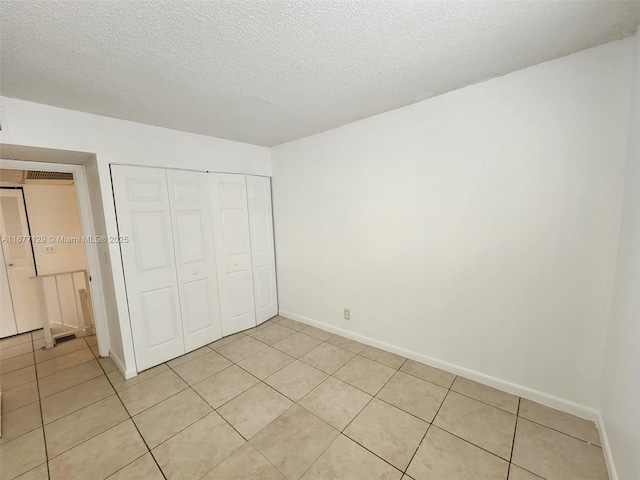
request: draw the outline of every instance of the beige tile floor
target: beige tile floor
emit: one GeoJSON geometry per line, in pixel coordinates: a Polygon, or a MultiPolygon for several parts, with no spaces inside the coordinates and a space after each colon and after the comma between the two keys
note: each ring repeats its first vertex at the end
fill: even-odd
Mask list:
{"type": "Polygon", "coordinates": [[[2,393],[2,436],[0,440],[0,478],[5,479],[235,479],[304,479],[525,480],[542,479],[583,480],[608,478],[595,424],[372,347],[281,317],[276,317],[261,326],[226,338],[125,380],[110,358],[97,358],[96,337],[79,338],[42,351],[43,340],[38,332],[0,340],[0,364],[2,393]]]}

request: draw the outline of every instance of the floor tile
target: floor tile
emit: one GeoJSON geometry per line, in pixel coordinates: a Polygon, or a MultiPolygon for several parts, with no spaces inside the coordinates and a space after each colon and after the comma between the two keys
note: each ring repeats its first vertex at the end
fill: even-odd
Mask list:
{"type": "Polygon", "coordinates": [[[0,375],[0,386],[3,391],[6,390],[11,389],[16,387],[36,380],[35,366],[30,366],[24,368],[0,375]]]}
{"type": "Polygon", "coordinates": [[[17,477],[16,476],[16,480],[48,480],[49,478],[48,471],[48,467],[46,463],[40,465],[17,477]]]}
{"type": "Polygon", "coordinates": [[[451,434],[432,426],[429,430],[407,470],[407,474],[416,480],[447,479],[474,480],[506,480],[509,463],[451,434]]]}
{"type": "Polygon", "coordinates": [[[359,353],[360,355],[383,364],[388,366],[397,370],[404,364],[407,359],[403,357],[371,346],[367,346],[364,350],[359,353]]]}
{"type": "Polygon", "coordinates": [[[285,338],[295,333],[295,331],[279,324],[274,324],[270,325],[251,334],[252,337],[269,345],[272,345],[285,338]]]}
{"type": "Polygon", "coordinates": [[[193,389],[213,407],[217,408],[228,402],[257,383],[258,379],[233,364],[232,366],[194,385],[193,389]]]}
{"type": "Polygon", "coordinates": [[[234,334],[223,337],[207,345],[211,348],[215,350],[219,349],[219,348],[237,340],[244,337],[245,335],[242,331],[234,334]]]}
{"type": "Polygon", "coordinates": [[[166,371],[147,380],[121,391],[118,393],[129,414],[133,416],[189,387],[177,374],[172,371],[166,371]]]}
{"type": "Polygon", "coordinates": [[[341,431],[358,415],[371,400],[371,396],[356,388],[335,378],[330,377],[300,401],[299,404],[335,428],[341,431]]]}
{"type": "Polygon", "coordinates": [[[2,414],[8,413],[17,408],[30,404],[39,400],[37,382],[30,382],[8,390],[2,390],[2,414]]]}
{"type": "Polygon", "coordinates": [[[190,361],[212,351],[209,347],[205,346],[190,352],[174,359],[166,363],[169,367],[174,368],[190,361]]]}
{"type": "Polygon", "coordinates": [[[102,358],[97,358],[97,360],[100,365],[105,373],[106,374],[119,369],[111,357],[100,357],[102,358]]]}
{"type": "Polygon", "coordinates": [[[2,478],[12,479],[35,468],[46,461],[44,438],[42,427],[30,432],[2,445],[0,449],[0,461],[2,478]]]}
{"type": "Polygon", "coordinates": [[[372,360],[360,356],[356,356],[337,371],[333,376],[372,395],[376,395],[383,386],[389,381],[396,371],[392,368],[372,360]]]}
{"type": "Polygon", "coordinates": [[[405,412],[374,398],[344,431],[346,435],[401,470],[405,470],[422,439],[429,425],[425,422],[405,412]]]}
{"type": "Polygon", "coordinates": [[[520,417],[517,422],[516,435],[513,450],[512,462],[529,471],[550,480],[556,479],[569,480],[608,480],[608,475],[602,449],[567,435],[529,421],[520,417]]]}
{"type": "Polygon", "coordinates": [[[89,348],[85,347],[83,349],[56,357],[50,360],[44,361],[36,365],[38,378],[42,378],[95,359],[89,348]]]}
{"type": "Polygon", "coordinates": [[[508,480],[543,480],[542,478],[515,465],[511,464],[510,466],[508,480]]]}
{"type": "Polygon", "coordinates": [[[191,385],[199,382],[212,375],[213,375],[230,366],[232,363],[224,357],[215,351],[209,350],[209,352],[174,368],[174,371],[184,380],[191,385]]]}
{"type": "Polygon", "coordinates": [[[35,364],[33,352],[29,352],[24,354],[5,359],[0,361],[0,371],[4,374],[30,366],[35,364]]]}
{"type": "Polygon", "coordinates": [[[6,413],[2,413],[1,428],[0,444],[4,444],[33,430],[38,429],[42,426],[42,419],[40,411],[40,405],[39,401],[26,405],[6,413]]]}
{"type": "Polygon", "coordinates": [[[26,354],[32,354],[33,350],[32,343],[28,342],[11,346],[6,348],[0,349],[0,361],[5,361],[5,360],[26,354]]]}
{"type": "Polygon", "coordinates": [[[417,377],[443,387],[449,389],[456,377],[455,375],[444,371],[409,359],[404,363],[400,369],[403,372],[417,377]]]}
{"type": "Polygon", "coordinates": [[[89,348],[94,356],[94,358],[100,358],[100,354],[99,349],[97,345],[90,345],[89,348]]]}
{"type": "Polygon", "coordinates": [[[0,339],[0,350],[4,350],[14,346],[26,343],[32,343],[32,338],[31,333],[23,333],[25,334],[16,335],[0,339]]]}
{"type": "Polygon", "coordinates": [[[248,443],[246,443],[201,479],[203,480],[285,480],[285,477],[274,467],[256,450],[248,443]]]}
{"type": "Polygon", "coordinates": [[[296,333],[280,341],[273,345],[276,348],[294,357],[298,358],[304,355],[323,343],[322,341],[310,336],[299,333],[296,333]]]}
{"type": "Polygon", "coordinates": [[[48,457],[52,458],[115,426],[126,420],[129,416],[116,394],[104,399],[57,420],[45,426],[45,435],[48,457]]]}
{"type": "Polygon", "coordinates": [[[151,454],[147,453],[115,473],[111,476],[108,477],[108,480],[164,480],[164,477],[161,472],[151,454]]]}
{"type": "Polygon", "coordinates": [[[305,480],[400,480],[402,473],[364,448],[341,434],[312,466],[301,479],[305,480]]]}
{"type": "Polygon", "coordinates": [[[51,480],[89,479],[103,479],[116,472],[147,452],[147,448],[131,420],[126,420],[120,424],[100,434],[54,458],[49,461],[51,480]]]}
{"type": "Polygon", "coordinates": [[[449,390],[405,373],[398,371],[388,382],[377,395],[377,397],[399,408],[428,422],[432,422],[436,414],[449,390]]]}
{"type": "Polygon", "coordinates": [[[187,389],[165,400],[137,415],[133,419],[148,446],[152,449],[205,416],[212,412],[212,408],[196,393],[192,389],[187,389]]]}
{"type": "Polygon", "coordinates": [[[131,379],[125,380],[119,369],[108,373],[107,375],[115,390],[120,391],[142,382],[159,374],[168,371],[169,367],[165,364],[161,364],[159,365],[139,373],[131,379]]]}
{"type": "Polygon", "coordinates": [[[542,405],[522,398],[518,414],[519,416],[590,443],[600,447],[600,440],[598,431],[594,422],[577,417],[542,405]]]}
{"type": "Polygon", "coordinates": [[[299,331],[302,333],[311,336],[320,340],[324,342],[331,338],[334,334],[331,333],[313,326],[307,326],[303,329],[299,331]]]}
{"type": "Polygon", "coordinates": [[[290,328],[296,331],[299,331],[305,328],[306,328],[307,325],[285,317],[277,316],[274,321],[288,328],[290,328]]]}
{"type": "Polygon", "coordinates": [[[46,349],[37,349],[34,351],[36,362],[39,363],[59,357],[63,355],[87,348],[89,347],[83,338],[77,338],[75,339],[60,343],[52,348],[46,349]]]}
{"type": "Polygon", "coordinates": [[[236,363],[267,347],[267,345],[249,336],[242,336],[244,337],[217,349],[218,352],[233,362],[236,363]]]}
{"type": "Polygon", "coordinates": [[[296,360],[267,378],[263,381],[271,386],[295,402],[297,402],[314,388],[328,378],[327,374],[298,360],[296,360]]]}
{"type": "Polygon", "coordinates": [[[261,379],[263,379],[276,372],[295,360],[295,358],[288,355],[281,351],[271,347],[268,347],[237,363],[237,365],[246,370],[253,375],[261,379]]]}
{"type": "Polygon", "coordinates": [[[45,425],[87,406],[105,398],[115,393],[105,376],[100,376],[52,395],[41,400],[42,412],[45,425]]]}
{"type": "Polygon", "coordinates": [[[89,336],[81,337],[86,341],[87,345],[91,346],[93,345],[97,345],[98,342],[97,337],[96,335],[87,335],[89,336]]]}
{"type": "Polygon", "coordinates": [[[450,392],[439,411],[433,424],[440,428],[490,452],[503,458],[508,461],[510,458],[515,430],[516,416],[505,411],[457,393],[450,392]]]}
{"type": "Polygon", "coordinates": [[[96,360],[92,360],[49,376],[38,380],[39,390],[41,398],[47,397],[84,382],[103,375],[103,372],[96,360]]]}
{"type": "Polygon", "coordinates": [[[336,335],[332,337],[326,342],[338,347],[339,347],[357,354],[367,347],[366,345],[350,339],[343,337],[339,335],[336,335]]]}
{"type": "Polygon", "coordinates": [[[326,343],[323,343],[300,358],[304,362],[329,374],[333,374],[356,355],[353,353],[326,343]]]}
{"type": "Polygon", "coordinates": [[[451,387],[451,390],[483,402],[511,413],[516,414],[518,410],[519,397],[518,397],[488,386],[472,381],[462,377],[457,377],[451,387]]]}
{"type": "Polygon", "coordinates": [[[152,452],[167,479],[199,479],[210,471],[232,453],[245,443],[244,439],[214,411],[154,449],[152,452]]]}
{"type": "Polygon", "coordinates": [[[270,387],[262,383],[259,383],[224,405],[217,410],[244,438],[249,439],[275,419],[292,405],[291,401],[270,387]]]}
{"type": "Polygon", "coordinates": [[[294,404],[292,407],[261,431],[251,440],[251,444],[273,465],[289,480],[297,480],[320,456],[338,436],[339,432],[303,408],[294,404]]]}

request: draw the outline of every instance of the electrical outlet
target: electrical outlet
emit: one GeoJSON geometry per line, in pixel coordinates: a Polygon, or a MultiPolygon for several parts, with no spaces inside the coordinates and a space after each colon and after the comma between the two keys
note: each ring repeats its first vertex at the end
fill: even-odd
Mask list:
{"type": "Polygon", "coordinates": [[[55,245],[51,244],[47,244],[49,245],[43,245],[42,249],[44,254],[51,254],[55,253],[55,245]]]}
{"type": "Polygon", "coordinates": [[[346,320],[350,320],[350,310],[349,308],[345,308],[344,311],[344,319],[346,320]]]}

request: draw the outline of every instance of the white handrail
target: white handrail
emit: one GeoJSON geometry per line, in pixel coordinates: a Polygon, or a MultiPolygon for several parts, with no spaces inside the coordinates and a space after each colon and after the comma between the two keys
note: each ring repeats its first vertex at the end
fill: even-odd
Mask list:
{"type": "Polygon", "coordinates": [[[45,341],[44,349],[55,347],[55,342],[51,330],[51,326],[48,311],[44,286],[44,279],[54,277],[55,284],[56,298],[58,305],[58,309],[63,330],[63,334],[67,335],[76,331],[86,330],[86,328],[93,327],[93,313],[90,303],[90,284],[88,272],[85,268],[80,270],[68,271],[34,276],[30,277],[38,283],[38,291],[43,330],[45,341]],[[73,330],[65,331],[63,311],[58,282],[58,277],[69,275],[71,278],[76,314],[80,318],[84,319],[85,325],[73,330]],[[87,305],[82,304],[82,313],[78,308],[78,302],[76,288],[75,274],[83,274],[86,288],[86,297],[80,297],[86,299],[87,305]]]}

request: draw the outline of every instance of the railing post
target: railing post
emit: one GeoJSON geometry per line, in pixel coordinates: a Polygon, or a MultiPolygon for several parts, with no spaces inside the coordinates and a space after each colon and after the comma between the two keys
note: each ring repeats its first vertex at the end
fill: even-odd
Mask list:
{"type": "Polygon", "coordinates": [[[38,295],[39,299],[40,311],[42,321],[44,337],[45,343],[43,348],[46,349],[53,348],[55,344],[52,336],[48,313],[44,288],[44,279],[40,277],[34,277],[36,281],[37,285],[38,295]]]}

